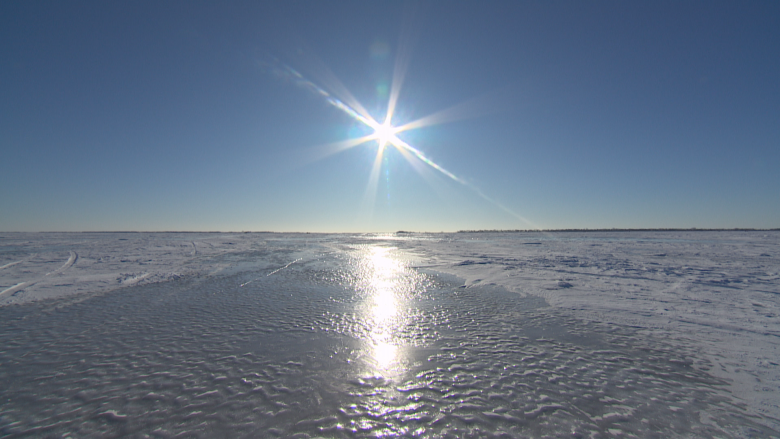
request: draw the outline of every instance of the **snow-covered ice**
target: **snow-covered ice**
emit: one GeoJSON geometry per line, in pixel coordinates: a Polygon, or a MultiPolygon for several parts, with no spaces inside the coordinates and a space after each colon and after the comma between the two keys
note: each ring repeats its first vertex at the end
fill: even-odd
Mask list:
{"type": "Polygon", "coordinates": [[[776,437],[780,429],[780,321],[780,232],[693,232],[484,233],[367,235],[180,233],[0,233],[0,361],[0,437],[211,436],[350,437],[394,435],[440,437],[539,436],[608,437],[776,437]]]}

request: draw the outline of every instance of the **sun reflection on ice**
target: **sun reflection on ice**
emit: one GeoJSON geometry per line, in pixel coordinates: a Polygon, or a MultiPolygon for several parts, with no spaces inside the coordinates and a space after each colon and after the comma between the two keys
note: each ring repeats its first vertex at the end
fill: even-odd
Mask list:
{"type": "Polygon", "coordinates": [[[384,323],[395,315],[397,311],[394,289],[398,276],[403,273],[404,268],[400,263],[389,256],[390,249],[382,247],[373,247],[371,251],[370,262],[372,275],[370,279],[370,288],[373,294],[374,308],[373,312],[375,321],[378,325],[384,323]]]}
{"type": "Polygon", "coordinates": [[[379,342],[374,345],[374,357],[379,368],[385,370],[389,368],[393,363],[396,358],[397,346],[389,343],[383,342],[379,342]]]}
{"type": "Polygon", "coordinates": [[[409,280],[410,274],[405,264],[392,255],[395,248],[377,246],[369,248],[360,261],[359,273],[361,288],[366,295],[364,317],[367,331],[366,336],[371,346],[372,355],[377,367],[377,373],[384,373],[392,369],[399,359],[399,347],[395,339],[398,332],[402,331],[403,327],[404,302],[409,297],[410,289],[409,280]]]}

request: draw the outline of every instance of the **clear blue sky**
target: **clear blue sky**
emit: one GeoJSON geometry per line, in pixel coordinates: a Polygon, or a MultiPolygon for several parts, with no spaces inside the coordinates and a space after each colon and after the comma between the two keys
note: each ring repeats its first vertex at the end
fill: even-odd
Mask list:
{"type": "Polygon", "coordinates": [[[162,230],[385,231],[446,231],[469,229],[656,227],[780,227],[780,1],[721,2],[709,1],[519,1],[402,3],[393,1],[198,2],[194,1],[0,1],[0,231],[162,230]],[[369,182],[378,147],[376,140],[323,158],[324,145],[370,134],[372,130],[334,106],[305,80],[342,99],[331,78],[336,78],[379,122],[383,119],[397,61],[408,64],[393,121],[396,126],[453,107],[460,119],[397,134],[460,182],[417,159],[408,161],[397,148],[385,147],[375,186],[369,182]],[[295,79],[288,66],[304,77],[295,79]]]}

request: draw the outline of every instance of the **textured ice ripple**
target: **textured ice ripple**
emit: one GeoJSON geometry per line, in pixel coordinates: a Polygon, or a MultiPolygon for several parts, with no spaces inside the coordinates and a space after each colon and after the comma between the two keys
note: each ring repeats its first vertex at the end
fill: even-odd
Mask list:
{"type": "Polygon", "coordinates": [[[0,434],[4,437],[215,437],[354,437],[392,435],[439,437],[611,437],[623,434],[641,437],[771,437],[778,434],[757,423],[725,390],[724,383],[706,373],[707,363],[690,357],[681,347],[637,336],[629,327],[589,325],[534,298],[524,298],[493,287],[463,288],[429,274],[418,274],[404,314],[388,326],[395,328],[391,338],[399,347],[398,361],[383,370],[372,357],[368,337],[373,325],[360,318],[366,293],[344,278],[343,266],[330,269],[300,264],[268,277],[262,272],[134,287],[81,301],[52,301],[0,309],[0,330],[5,337],[0,353],[0,434]]]}

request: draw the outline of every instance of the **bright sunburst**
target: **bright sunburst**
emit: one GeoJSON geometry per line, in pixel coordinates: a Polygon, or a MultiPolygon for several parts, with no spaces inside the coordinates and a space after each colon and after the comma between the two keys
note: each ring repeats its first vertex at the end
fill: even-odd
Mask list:
{"type": "MultiPolygon", "coordinates": [[[[409,130],[469,118],[485,111],[477,111],[485,105],[484,99],[469,101],[399,126],[392,126],[392,120],[409,60],[399,56],[397,59],[390,90],[385,120],[380,124],[330,71],[322,65],[321,77],[333,92],[327,91],[284,63],[276,62],[274,68],[277,75],[291,79],[300,86],[322,97],[334,107],[373,130],[372,134],[363,137],[349,139],[325,146],[328,150],[319,158],[374,141],[378,144],[377,155],[373,164],[366,192],[368,198],[375,196],[379,173],[384,153],[388,146],[392,146],[409,162],[419,161],[475,192],[480,197],[528,225],[538,228],[529,221],[485,194],[474,185],[462,179],[426,157],[421,151],[399,138],[398,134],[409,130]]],[[[408,56],[408,51],[402,50],[398,54],[404,53],[408,56]]]]}
{"type": "Polygon", "coordinates": [[[373,137],[377,139],[380,148],[384,148],[388,143],[393,143],[394,137],[395,139],[396,128],[391,125],[390,121],[386,121],[382,124],[374,127],[374,132],[373,137]]]}

